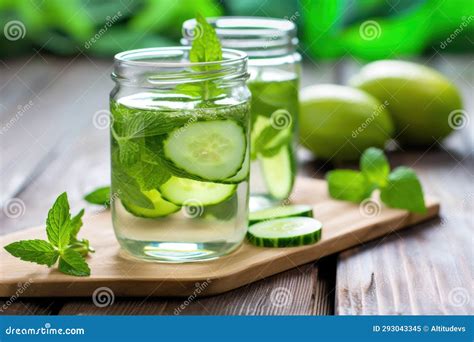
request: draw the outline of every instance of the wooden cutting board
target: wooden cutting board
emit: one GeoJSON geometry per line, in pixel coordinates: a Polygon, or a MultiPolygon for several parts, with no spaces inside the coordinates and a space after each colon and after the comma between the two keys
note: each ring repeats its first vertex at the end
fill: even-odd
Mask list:
{"type": "MultiPolygon", "coordinates": [[[[222,293],[326,256],[429,219],[437,215],[439,211],[439,203],[432,199],[426,199],[428,210],[426,214],[412,214],[403,210],[391,209],[370,203],[365,207],[346,202],[333,200],[328,197],[325,181],[301,178],[297,182],[291,202],[313,204],[315,216],[323,223],[322,240],[315,244],[307,246],[287,248],[263,248],[255,247],[245,242],[239,249],[232,254],[216,260],[196,263],[176,264],[167,264],[136,261],[123,256],[114,235],[109,211],[91,216],[85,220],[80,236],[87,237],[96,250],[88,259],[92,272],[91,277],[74,277],[65,275],[53,269],[20,260],[10,255],[1,247],[0,255],[2,264],[0,271],[0,297],[7,297],[19,294],[24,297],[70,297],[91,296],[98,287],[107,287],[117,296],[175,296],[208,295],[222,293]]],[[[14,241],[22,239],[45,238],[44,227],[38,227],[0,237],[2,246],[14,241]]]]}

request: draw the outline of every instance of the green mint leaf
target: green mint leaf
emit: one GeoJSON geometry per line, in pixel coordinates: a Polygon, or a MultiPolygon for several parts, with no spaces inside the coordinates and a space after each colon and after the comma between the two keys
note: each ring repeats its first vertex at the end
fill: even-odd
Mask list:
{"type": "Polygon", "coordinates": [[[76,239],[74,239],[70,245],[69,244],[68,249],[72,249],[80,254],[85,257],[86,256],[90,253],[94,253],[95,252],[94,248],[90,246],[89,240],[85,239],[80,240],[76,239]]]}
{"type": "Polygon", "coordinates": [[[32,262],[43,265],[52,266],[58,260],[59,253],[54,247],[54,246],[47,241],[41,240],[24,240],[20,241],[14,242],[4,247],[6,251],[12,255],[21,259],[22,260],[32,262]]]}
{"type": "Polygon", "coordinates": [[[352,170],[335,170],[327,173],[326,177],[328,184],[328,188],[330,196],[336,199],[344,200],[354,202],[360,202],[365,198],[369,197],[374,188],[365,176],[360,172],[352,170]]]}
{"type": "Polygon", "coordinates": [[[110,197],[110,186],[105,186],[96,189],[89,193],[83,199],[92,204],[107,206],[109,205],[110,197]]]}
{"type": "Polygon", "coordinates": [[[82,218],[84,214],[84,209],[82,209],[76,216],[72,217],[70,221],[69,222],[69,227],[70,241],[74,240],[76,239],[81,227],[83,226],[82,218]]]}
{"type": "Polygon", "coordinates": [[[143,194],[141,190],[139,185],[134,178],[128,175],[125,171],[118,167],[115,167],[112,176],[112,181],[114,189],[116,189],[122,198],[126,198],[130,202],[139,206],[149,209],[153,209],[154,206],[150,199],[143,194]]]}
{"type": "Polygon", "coordinates": [[[367,177],[369,181],[381,187],[385,186],[387,184],[387,180],[390,170],[390,166],[386,157],[383,151],[377,148],[367,148],[363,153],[360,160],[360,167],[363,174],[367,177]]]}
{"type": "Polygon", "coordinates": [[[53,205],[49,211],[46,222],[46,230],[48,239],[53,246],[60,247],[60,240],[64,242],[64,235],[69,234],[65,229],[70,219],[69,206],[67,195],[65,192],[58,197],[53,205]]]}
{"type": "Polygon", "coordinates": [[[190,62],[207,62],[218,61],[222,60],[222,50],[220,42],[216,33],[214,29],[206,20],[201,14],[197,14],[196,19],[196,37],[193,41],[192,46],[190,53],[190,62]]]}
{"type": "Polygon", "coordinates": [[[388,182],[386,186],[381,189],[381,199],[386,205],[390,207],[404,209],[413,212],[425,213],[426,211],[422,187],[415,172],[410,168],[401,166],[395,169],[388,177],[388,182]]]}
{"type": "Polygon", "coordinates": [[[177,121],[184,124],[187,118],[172,118],[172,119],[160,112],[152,111],[142,111],[139,116],[136,115],[127,120],[124,126],[124,137],[128,139],[145,137],[165,134],[177,126],[177,121]]]}
{"type": "Polygon", "coordinates": [[[140,148],[138,144],[132,141],[128,140],[118,140],[119,146],[119,154],[120,162],[125,165],[130,165],[138,161],[139,155],[139,150],[140,148]]]}
{"type": "Polygon", "coordinates": [[[66,249],[61,255],[59,261],[59,271],[66,274],[76,276],[90,276],[90,269],[87,263],[82,255],[78,252],[72,249],[66,249]]]}
{"type": "Polygon", "coordinates": [[[171,176],[171,173],[167,171],[167,169],[161,165],[149,163],[142,160],[127,169],[127,173],[134,178],[138,183],[141,189],[145,191],[155,189],[166,182],[171,176]]]}

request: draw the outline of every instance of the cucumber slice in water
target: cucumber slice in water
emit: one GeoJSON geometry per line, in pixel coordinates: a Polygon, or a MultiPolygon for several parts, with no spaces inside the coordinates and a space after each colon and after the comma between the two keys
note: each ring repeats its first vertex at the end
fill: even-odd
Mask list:
{"type": "Polygon", "coordinates": [[[172,131],[168,136],[163,143],[165,157],[173,163],[179,168],[189,173],[210,181],[217,180],[224,180],[237,174],[243,163],[246,152],[246,140],[244,128],[239,125],[233,120],[218,120],[214,121],[200,121],[192,123],[183,128],[179,128],[172,131]]]}
{"type": "Polygon", "coordinates": [[[183,178],[175,177],[173,176],[166,182],[160,186],[160,192],[165,199],[177,205],[182,205],[203,206],[217,204],[229,199],[234,193],[237,187],[235,184],[224,184],[208,182],[204,182],[183,178]]]}
{"type": "Polygon", "coordinates": [[[313,217],[313,211],[311,206],[307,205],[288,205],[284,206],[280,206],[258,210],[250,213],[249,216],[249,224],[251,225],[263,221],[280,218],[297,217],[313,217]]]}
{"type": "Polygon", "coordinates": [[[250,165],[250,153],[247,152],[246,155],[245,159],[240,170],[235,175],[220,182],[225,183],[234,184],[239,183],[245,180],[249,177],[250,165]]]}
{"type": "Polygon", "coordinates": [[[148,191],[143,191],[143,194],[150,199],[154,206],[154,209],[150,209],[141,207],[131,203],[127,203],[126,199],[122,199],[122,203],[126,210],[135,216],[147,218],[156,218],[166,216],[173,213],[177,212],[181,207],[174,204],[163,199],[159,192],[155,189],[148,191]]]}
{"type": "Polygon", "coordinates": [[[314,243],[320,240],[321,236],[322,224],[313,218],[305,217],[295,217],[293,218],[284,218],[265,221],[254,224],[249,227],[247,235],[248,240],[254,245],[262,247],[287,247],[300,246],[314,243]]]}
{"type": "Polygon", "coordinates": [[[290,150],[290,146],[287,145],[282,147],[278,153],[274,157],[260,159],[263,175],[269,192],[272,197],[278,200],[282,200],[288,197],[292,189],[295,176],[295,171],[294,162],[290,150]]]}

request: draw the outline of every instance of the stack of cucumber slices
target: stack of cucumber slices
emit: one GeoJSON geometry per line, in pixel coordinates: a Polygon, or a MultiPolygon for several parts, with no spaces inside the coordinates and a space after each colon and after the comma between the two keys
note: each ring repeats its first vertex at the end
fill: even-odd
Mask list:
{"type": "Polygon", "coordinates": [[[244,182],[248,178],[249,170],[249,156],[244,127],[236,121],[228,119],[218,120],[206,120],[188,123],[185,130],[180,126],[159,138],[151,137],[143,147],[145,153],[142,157],[141,164],[135,170],[118,161],[114,169],[123,168],[123,172],[127,173],[129,177],[117,181],[116,185],[120,191],[123,207],[134,216],[153,219],[161,218],[174,213],[189,205],[194,205],[202,207],[212,206],[229,201],[233,197],[239,183],[244,182]],[[161,178],[150,187],[150,178],[159,173],[161,178]]]}
{"type": "Polygon", "coordinates": [[[322,223],[313,218],[313,212],[311,207],[306,205],[287,205],[264,209],[250,213],[249,218],[249,227],[247,235],[248,240],[253,244],[260,247],[293,247],[306,245],[314,243],[321,239],[322,223]]]}

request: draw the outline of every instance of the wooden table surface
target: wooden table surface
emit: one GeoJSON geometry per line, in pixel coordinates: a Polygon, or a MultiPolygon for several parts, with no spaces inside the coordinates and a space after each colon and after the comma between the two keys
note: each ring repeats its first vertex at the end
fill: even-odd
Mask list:
{"type": "MultiPolygon", "coordinates": [[[[407,165],[418,171],[426,193],[441,198],[441,218],[297,268],[218,296],[192,300],[180,314],[226,315],[430,314],[473,314],[473,214],[474,192],[473,133],[471,116],[466,128],[457,131],[439,146],[434,144],[427,149],[412,151],[400,150],[389,155],[392,166],[407,165]],[[283,290],[289,296],[284,305],[274,305],[271,300],[273,291],[283,290]]],[[[113,85],[110,79],[112,64],[110,60],[92,60],[81,54],[69,59],[48,56],[39,51],[30,58],[0,60],[1,180],[0,200],[4,205],[0,217],[1,235],[43,223],[50,206],[60,192],[67,190],[74,212],[83,207],[90,212],[97,209],[83,202],[82,196],[97,186],[109,184],[109,152],[108,133],[103,115],[108,109],[108,95],[113,85]],[[19,204],[20,212],[8,212],[7,204],[19,204]]],[[[136,298],[115,298],[113,304],[103,307],[95,306],[91,298],[73,299],[24,299],[20,298],[0,298],[0,314],[34,314],[55,315],[78,314],[133,314],[172,315],[184,299],[136,298]]],[[[473,87],[474,71],[472,57],[436,55],[425,61],[450,77],[461,87],[468,113],[473,113],[473,87]]],[[[303,85],[314,83],[342,82],[360,67],[356,62],[340,61],[323,63],[306,59],[303,85]]],[[[301,174],[321,179],[332,166],[314,159],[301,150],[301,174]]]]}

